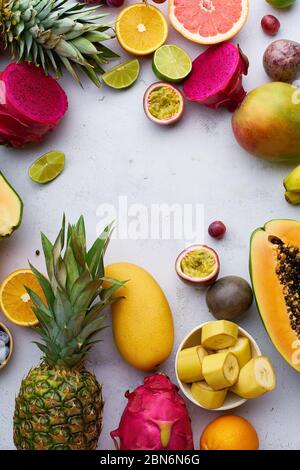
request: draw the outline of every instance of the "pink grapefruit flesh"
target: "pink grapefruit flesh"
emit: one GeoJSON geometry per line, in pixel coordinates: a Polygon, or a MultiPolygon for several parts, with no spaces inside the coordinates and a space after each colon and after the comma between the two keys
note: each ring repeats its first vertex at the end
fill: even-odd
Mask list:
{"type": "Polygon", "coordinates": [[[169,0],[169,15],[171,23],[175,29],[188,39],[194,42],[202,44],[214,44],[229,40],[239,32],[247,20],[248,12],[248,0],[169,0]]]}

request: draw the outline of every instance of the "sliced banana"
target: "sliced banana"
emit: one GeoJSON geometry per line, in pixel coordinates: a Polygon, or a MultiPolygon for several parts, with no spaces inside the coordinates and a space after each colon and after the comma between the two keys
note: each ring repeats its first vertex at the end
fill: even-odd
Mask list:
{"type": "Polygon", "coordinates": [[[185,383],[190,383],[199,381],[203,380],[202,367],[202,359],[208,354],[202,346],[193,347],[181,350],[178,356],[177,365],[177,373],[180,380],[185,383]]]}
{"type": "Polygon", "coordinates": [[[276,387],[276,377],[272,365],[267,357],[259,356],[253,358],[241,369],[238,380],[231,390],[239,396],[247,399],[256,398],[272,390],[276,387]]]}
{"type": "Polygon", "coordinates": [[[225,320],[219,320],[221,321],[210,322],[203,326],[202,331],[201,338],[201,342],[202,346],[206,349],[218,350],[226,348],[233,346],[236,342],[238,337],[238,327],[235,323],[225,320]]]}
{"type": "Polygon", "coordinates": [[[239,373],[239,368],[238,361],[234,354],[227,351],[227,352],[212,354],[214,355],[208,355],[203,358],[202,367],[202,372],[205,380],[209,386],[216,390],[220,390],[225,388],[230,387],[237,381],[239,373]]]}
{"type": "Polygon", "coordinates": [[[222,406],[225,400],[227,393],[227,389],[217,391],[212,389],[206,382],[194,382],[191,387],[191,393],[195,400],[201,405],[206,408],[210,409],[214,409],[218,408],[222,406]]]}
{"type": "Polygon", "coordinates": [[[251,360],[252,355],[251,351],[251,347],[249,339],[246,337],[239,337],[237,340],[236,344],[226,349],[227,350],[223,349],[217,352],[224,352],[229,351],[233,353],[234,353],[237,358],[239,365],[240,369],[251,360]]]}

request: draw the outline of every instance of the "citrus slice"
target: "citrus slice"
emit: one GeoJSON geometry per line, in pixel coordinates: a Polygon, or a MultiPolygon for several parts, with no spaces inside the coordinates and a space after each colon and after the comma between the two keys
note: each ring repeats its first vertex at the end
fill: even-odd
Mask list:
{"type": "Polygon", "coordinates": [[[137,59],[133,59],[120,64],[114,67],[102,75],[103,81],[109,86],[115,89],[122,89],[126,88],[130,86],[137,80],[139,73],[140,68],[139,63],[137,59]]]}
{"type": "Polygon", "coordinates": [[[52,151],[45,154],[39,158],[33,163],[29,169],[29,175],[31,179],[35,182],[42,184],[48,183],[56,178],[63,171],[65,163],[65,154],[61,152],[56,151],[52,151]]]}
{"type": "Polygon", "coordinates": [[[153,58],[153,70],[156,75],[159,79],[177,83],[181,82],[191,71],[192,67],[192,63],[190,58],[186,52],[178,46],[174,45],[164,45],[157,49],[153,58]]]}
{"type": "Polygon", "coordinates": [[[34,275],[30,269],[20,269],[10,274],[3,282],[0,289],[0,306],[3,313],[10,321],[17,325],[24,326],[34,326],[38,324],[38,320],[32,310],[33,304],[26,290],[25,286],[31,288],[43,301],[46,305],[46,300],[42,290],[34,275]]]}
{"type": "Polygon", "coordinates": [[[122,10],[118,16],[116,22],[116,34],[119,42],[123,49],[132,54],[142,56],[152,53],[162,45],[166,40],[168,33],[168,25],[165,17],[158,8],[155,7],[146,3],[139,3],[130,5],[122,10]]]}
{"type": "Polygon", "coordinates": [[[248,14],[248,0],[169,0],[169,18],[174,28],[185,37],[194,42],[207,45],[214,44],[229,40],[239,32],[247,20],[248,14]]]}

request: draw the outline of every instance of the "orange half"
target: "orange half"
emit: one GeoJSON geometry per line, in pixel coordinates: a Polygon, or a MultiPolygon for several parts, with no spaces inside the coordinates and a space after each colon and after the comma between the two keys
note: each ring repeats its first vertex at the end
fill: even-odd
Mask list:
{"type": "Polygon", "coordinates": [[[249,9],[248,0],[169,0],[169,18],[174,28],[185,37],[194,42],[207,45],[216,44],[230,39],[238,33],[244,25],[247,19],[249,9]]]}
{"type": "Polygon", "coordinates": [[[34,275],[30,269],[20,269],[10,274],[3,282],[0,289],[0,306],[3,313],[10,321],[17,325],[24,326],[35,326],[39,323],[35,315],[32,310],[33,304],[24,286],[31,288],[43,301],[46,305],[46,299],[40,286],[34,275]]]}
{"type": "Polygon", "coordinates": [[[152,53],[162,45],[163,45],[167,38],[168,32],[168,26],[166,18],[159,9],[147,3],[131,4],[122,10],[118,16],[116,22],[116,35],[120,44],[125,51],[138,56],[143,56],[152,53]]]}

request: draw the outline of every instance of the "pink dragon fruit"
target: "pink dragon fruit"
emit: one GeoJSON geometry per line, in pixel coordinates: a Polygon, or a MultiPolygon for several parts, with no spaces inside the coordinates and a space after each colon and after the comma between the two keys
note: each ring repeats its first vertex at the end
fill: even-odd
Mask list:
{"type": "Polygon", "coordinates": [[[66,112],[68,105],[66,94],[57,82],[51,77],[44,74],[42,70],[30,64],[25,63],[19,64],[11,63],[0,75],[0,143],[7,143],[15,147],[21,147],[28,143],[41,141],[44,136],[51,130],[55,128],[66,112]]]}
{"type": "Polygon", "coordinates": [[[4,135],[3,140],[5,141],[9,141],[10,144],[16,147],[29,143],[33,141],[38,141],[42,139],[42,137],[35,133],[29,126],[25,125],[18,120],[7,114],[0,111],[0,134],[4,135]],[[8,135],[9,139],[7,140],[8,135]]]}
{"type": "Polygon", "coordinates": [[[168,377],[162,374],[155,374],[144,379],[144,385],[138,387],[132,392],[126,392],[125,396],[129,401],[123,413],[118,429],[110,433],[115,443],[117,449],[124,450],[194,450],[191,425],[191,421],[184,401],[178,393],[178,388],[170,381],[168,377]]]}
{"type": "Polygon", "coordinates": [[[185,95],[189,100],[198,102],[210,108],[216,109],[220,107],[225,107],[232,112],[240,105],[246,95],[242,82],[242,76],[247,75],[249,64],[248,60],[239,47],[232,43],[228,42],[229,43],[219,44],[208,49],[194,60],[191,73],[184,82],[183,89],[185,95]]]}

